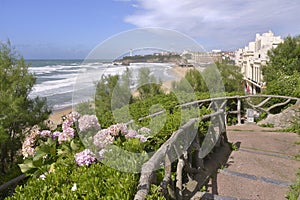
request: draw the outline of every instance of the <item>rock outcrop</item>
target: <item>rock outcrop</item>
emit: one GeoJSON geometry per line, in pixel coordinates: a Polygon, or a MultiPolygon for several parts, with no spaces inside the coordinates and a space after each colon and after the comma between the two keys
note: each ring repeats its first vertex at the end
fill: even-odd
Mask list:
{"type": "Polygon", "coordinates": [[[291,126],[294,121],[296,120],[300,120],[300,100],[298,100],[295,105],[291,106],[280,113],[276,114],[269,114],[267,118],[258,122],[258,125],[267,124],[273,124],[275,128],[285,128],[291,126]]]}

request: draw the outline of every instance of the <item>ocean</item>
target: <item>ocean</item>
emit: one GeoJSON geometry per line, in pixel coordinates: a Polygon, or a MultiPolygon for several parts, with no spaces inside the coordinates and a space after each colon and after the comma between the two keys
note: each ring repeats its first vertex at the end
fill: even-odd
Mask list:
{"type": "MultiPolygon", "coordinates": [[[[95,89],[95,83],[100,80],[101,76],[110,74],[113,75],[117,74],[121,75],[125,71],[127,67],[132,71],[133,79],[137,80],[138,73],[138,69],[143,68],[149,68],[152,75],[163,81],[174,80],[175,78],[170,70],[173,64],[171,63],[133,63],[129,66],[117,65],[113,63],[109,63],[97,61],[84,62],[83,60],[25,60],[30,66],[29,71],[35,75],[37,79],[32,91],[29,96],[32,98],[38,96],[47,98],[47,103],[54,111],[70,107],[75,104],[89,100],[93,100],[95,89]]],[[[131,86],[135,87],[136,85],[131,86]]]]}

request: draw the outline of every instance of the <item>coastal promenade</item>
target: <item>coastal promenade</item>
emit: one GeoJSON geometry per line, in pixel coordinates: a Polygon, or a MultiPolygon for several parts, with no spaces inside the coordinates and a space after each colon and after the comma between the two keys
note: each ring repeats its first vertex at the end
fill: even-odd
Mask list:
{"type": "MultiPolygon", "coordinates": [[[[241,125],[239,126],[229,126],[227,129],[228,140],[236,144],[240,148],[236,151],[233,151],[230,156],[226,166],[219,171],[217,178],[218,194],[216,195],[212,195],[207,193],[203,195],[201,199],[234,200],[248,199],[255,200],[283,200],[289,189],[289,185],[295,182],[297,170],[300,166],[300,161],[296,159],[300,152],[299,137],[297,134],[293,133],[280,132],[273,128],[263,128],[256,125],[241,125]]],[[[199,199],[195,197],[194,199],[199,199]]]]}

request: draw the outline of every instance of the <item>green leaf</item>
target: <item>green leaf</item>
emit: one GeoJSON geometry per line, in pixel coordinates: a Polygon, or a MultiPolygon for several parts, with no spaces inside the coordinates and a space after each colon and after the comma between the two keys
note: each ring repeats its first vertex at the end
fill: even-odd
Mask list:
{"type": "Polygon", "coordinates": [[[25,160],[24,163],[25,164],[19,164],[19,166],[21,170],[22,173],[25,173],[32,169],[33,169],[37,168],[33,165],[33,161],[29,160],[25,160]]]}
{"type": "Polygon", "coordinates": [[[74,150],[75,152],[79,150],[79,147],[78,146],[74,141],[73,139],[70,144],[70,146],[73,152],[74,150]]]}

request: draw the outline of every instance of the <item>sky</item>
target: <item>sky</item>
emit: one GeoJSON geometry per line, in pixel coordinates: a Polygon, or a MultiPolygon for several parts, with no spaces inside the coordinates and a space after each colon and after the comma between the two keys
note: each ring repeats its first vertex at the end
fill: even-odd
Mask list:
{"type": "Polygon", "coordinates": [[[159,27],[178,31],[194,39],[208,51],[215,49],[227,50],[231,51],[242,48],[255,39],[255,34],[267,32],[271,30],[274,34],[282,37],[300,35],[300,0],[232,0],[228,1],[222,0],[25,0],[0,0],[0,41],[10,41],[25,59],[81,59],[86,57],[92,49],[102,42],[115,35],[132,29],[148,27],[159,27]]]}

